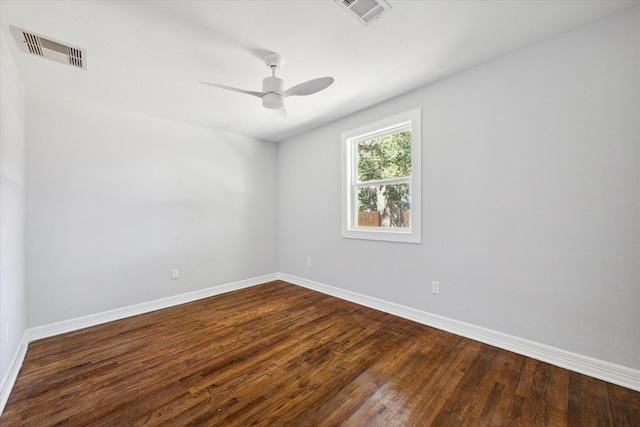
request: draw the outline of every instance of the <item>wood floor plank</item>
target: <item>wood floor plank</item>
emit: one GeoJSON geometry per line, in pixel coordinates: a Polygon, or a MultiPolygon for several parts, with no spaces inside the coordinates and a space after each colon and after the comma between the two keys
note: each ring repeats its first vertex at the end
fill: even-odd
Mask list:
{"type": "Polygon", "coordinates": [[[30,346],[0,422],[1,426],[242,426],[246,425],[269,426],[510,426],[640,426],[640,393],[519,355],[280,281],[273,282],[33,342],[30,346]]]}

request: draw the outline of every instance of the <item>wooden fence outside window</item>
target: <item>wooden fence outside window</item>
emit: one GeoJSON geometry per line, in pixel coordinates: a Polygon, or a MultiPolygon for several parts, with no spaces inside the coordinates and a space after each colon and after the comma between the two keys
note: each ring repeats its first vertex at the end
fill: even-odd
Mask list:
{"type": "MultiPolygon", "coordinates": [[[[376,211],[377,212],[358,212],[358,227],[380,227],[381,222],[380,219],[380,213],[376,211]]],[[[410,227],[410,211],[404,211],[403,214],[404,227],[410,227]]]]}

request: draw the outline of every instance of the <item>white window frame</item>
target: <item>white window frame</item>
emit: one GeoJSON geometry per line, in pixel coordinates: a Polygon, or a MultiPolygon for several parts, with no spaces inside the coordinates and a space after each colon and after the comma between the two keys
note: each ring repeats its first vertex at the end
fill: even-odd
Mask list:
{"type": "MultiPolygon", "coordinates": [[[[410,111],[377,121],[341,134],[342,144],[342,238],[348,238],[413,243],[421,243],[421,109],[417,108],[410,111]],[[357,189],[365,184],[357,182],[357,154],[356,147],[357,143],[366,140],[404,131],[410,129],[412,134],[411,152],[412,166],[410,178],[399,178],[397,183],[409,182],[411,194],[410,227],[357,227],[357,189]]],[[[368,185],[375,185],[377,181],[368,181],[368,185]]],[[[384,181],[388,183],[395,183],[393,179],[384,181]]]]}

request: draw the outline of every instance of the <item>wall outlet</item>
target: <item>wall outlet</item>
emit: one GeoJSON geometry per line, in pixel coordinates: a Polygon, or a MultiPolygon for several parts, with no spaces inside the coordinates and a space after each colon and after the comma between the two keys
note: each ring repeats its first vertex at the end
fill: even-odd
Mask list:
{"type": "Polygon", "coordinates": [[[307,264],[306,262],[307,267],[311,267],[311,258],[307,258],[307,264]]]}
{"type": "Polygon", "coordinates": [[[10,340],[11,323],[7,323],[6,328],[6,342],[9,342],[10,340]]]}
{"type": "Polygon", "coordinates": [[[179,269],[173,269],[172,272],[172,279],[179,279],[179,269]]]}
{"type": "Polygon", "coordinates": [[[437,281],[432,281],[432,294],[439,295],[440,293],[440,283],[437,281]]]}

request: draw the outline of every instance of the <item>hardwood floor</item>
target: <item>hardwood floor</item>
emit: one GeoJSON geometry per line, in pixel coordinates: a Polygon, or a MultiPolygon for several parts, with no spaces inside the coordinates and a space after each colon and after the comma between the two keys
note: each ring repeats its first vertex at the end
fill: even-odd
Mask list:
{"type": "Polygon", "coordinates": [[[287,283],[278,281],[66,334],[32,342],[0,422],[2,427],[70,425],[79,426],[197,425],[386,426],[481,426],[485,425],[578,426],[640,426],[640,393],[572,372],[551,365],[287,283]]]}

